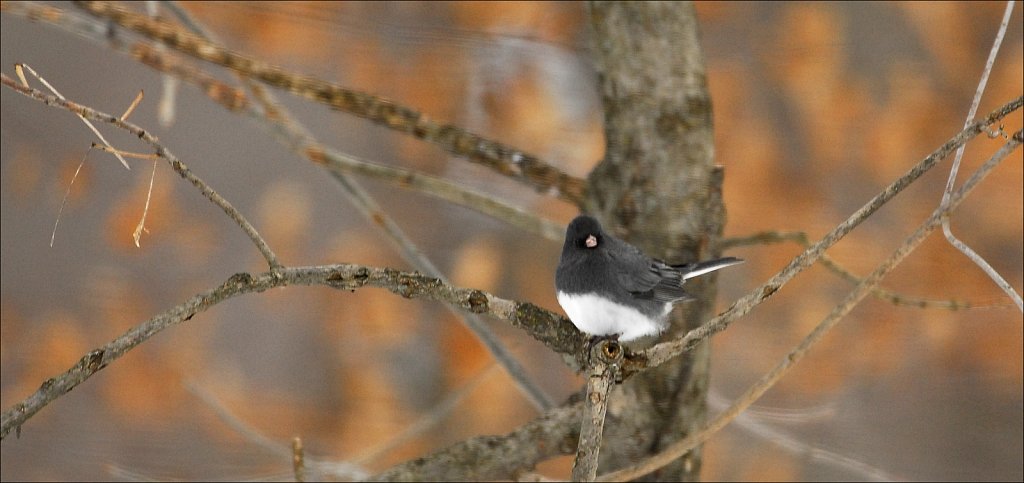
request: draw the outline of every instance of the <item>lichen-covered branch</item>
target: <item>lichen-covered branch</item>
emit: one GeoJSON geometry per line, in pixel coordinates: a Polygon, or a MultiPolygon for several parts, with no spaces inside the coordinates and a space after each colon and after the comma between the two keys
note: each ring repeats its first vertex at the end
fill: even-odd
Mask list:
{"type": "Polygon", "coordinates": [[[509,433],[499,436],[479,436],[457,443],[428,455],[397,465],[373,477],[371,481],[475,481],[516,480],[517,476],[532,469],[535,465],[549,458],[573,453],[579,434],[579,423],[584,403],[578,402],[555,408],[509,433]]]}
{"type": "Polygon", "coordinates": [[[565,318],[529,303],[507,300],[479,290],[451,286],[436,278],[396,269],[347,264],[283,268],[254,276],[247,273],[236,274],[214,289],[194,295],[182,303],[134,327],[119,337],[102,346],[87,353],[73,366],[63,373],[45,381],[35,393],[4,412],[0,421],[0,438],[4,438],[49,403],[68,392],[139,344],[163,330],[185,321],[219,303],[236,296],[291,285],[317,285],[352,291],[369,287],[383,288],[406,298],[423,298],[447,303],[475,314],[490,315],[524,330],[553,350],[564,355],[568,364],[575,369],[582,367],[589,356],[585,350],[585,337],[565,318]]]}
{"type": "Polygon", "coordinates": [[[228,68],[240,74],[318,102],[434,144],[453,154],[486,166],[502,174],[531,185],[539,192],[550,193],[578,205],[583,198],[585,185],[583,180],[569,175],[554,166],[518,149],[480,136],[457,126],[437,122],[420,112],[387,99],[341,87],[323,80],[292,73],[282,68],[223,48],[173,24],[153,19],[109,2],[75,2],[86,12],[152,39],[187,55],[228,68]]]}

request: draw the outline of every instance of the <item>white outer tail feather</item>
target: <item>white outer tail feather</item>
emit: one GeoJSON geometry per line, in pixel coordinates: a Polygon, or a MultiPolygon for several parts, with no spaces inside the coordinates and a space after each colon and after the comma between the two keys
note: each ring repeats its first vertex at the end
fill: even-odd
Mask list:
{"type": "Polygon", "coordinates": [[[714,263],[707,266],[701,267],[689,272],[683,274],[683,279],[684,281],[698,276],[724,268],[742,263],[745,260],[737,259],[732,259],[730,260],[723,260],[716,264],[714,263]]]}

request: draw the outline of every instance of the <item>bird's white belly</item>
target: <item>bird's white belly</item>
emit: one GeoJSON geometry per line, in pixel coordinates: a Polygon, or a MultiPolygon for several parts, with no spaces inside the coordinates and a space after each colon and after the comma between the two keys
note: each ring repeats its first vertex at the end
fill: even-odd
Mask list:
{"type": "Polygon", "coordinates": [[[665,324],[660,320],[671,311],[671,305],[667,304],[663,314],[657,320],[647,317],[638,310],[616,303],[592,293],[582,294],[566,294],[562,292],[557,292],[557,300],[575,326],[582,332],[593,335],[605,335],[620,334],[619,341],[627,341],[650,335],[655,335],[659,333],[665,328],[665,324]]]}

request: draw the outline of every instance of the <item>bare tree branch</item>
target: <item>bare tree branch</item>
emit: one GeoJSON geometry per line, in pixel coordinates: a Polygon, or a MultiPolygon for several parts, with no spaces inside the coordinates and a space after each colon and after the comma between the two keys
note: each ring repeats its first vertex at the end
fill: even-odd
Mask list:
{"type": "MultiPolygon", "coordinates": [[[[449,180],[413,170],[376,163],[341,152],[317,142],[298,142],[274,124],[273,131],[284,138],[287,145],[311,161],[335,172],[354,173],[378,179],[474,210],[549,240],[560,241],[564,233],[563,227],[521,208],[497,199],[493,196],[449,180]]],[[[73,33],[104,44],[115,51],[125,53],[146,66],[197,86],[204,95],[233,113],[244,113],[263,122],[273,118],[274,112],[260,112],[244,91],[229,85],[185,61],[181,57],[142,40],[129,42],[111,40],[106,31],[94,20],[84,18],[53,6],[28,2],[2,2],[3,11],[33,20],[44,21],[73,33]]],[[[194,30],[197,24],[189,18],[180,18],[187,27],[194,30]]],[[[249,83],[250,89],[258,84],[249,83]]]]}
{"type": "Polygon", "coordinates": [[[293,74],[279,67],[231,51],[207,41],[175,25],[155,20],[108,2],[76,2],[86,12],[163,43],[169,47],[196,58],[222,66],[246,76],[373,122],[435,144],[451,153],[488,167],[502,174],[530,185],[540,192],[552,194],[575,204],[581,203],[585,186],[583,180],[571,176],[534,156],[507,145],[487,139],[450,124],[443,124],[432,120],[422,113],[380,97],[347,89],[319,79],[293,74]]]}
{"type": "MultiPolygon", "coordinates": [[[[336,150],[309,138],[296,138],[287,131],[275,127],[275,132],[282,136],[288,146],[311,161],[337,173],[353,173],[380,179],[404,188],[413,189],[442,200],[469,208],[550,240],[559,241],[563,235],[563,228],[530,212],[497,199],[493,196],[448,180],[413,170],[371,162],[336,150]]],[[[130,49],[130,55],[145,65],[162,72],[167,72],[200,87],[209,98],[234,112],[244,112],[263,121],[273,121],[275,117],[273,112],[261,115],[252,109],[245,96],[198,69],[185,64],[141,41],[135,43],[130,49]]]]}
{"type": "Polygon", "coordinates": [[[194,295],[182,303],[140,324],[103,346],[89,352],[67,371],[44,382],[35,393],[4,412],[0,421],[0,439],[4,437],[49,403],[68,392],[139,344],[161,331],[190,319],[196,314],[237,295],[260,292],[289,285],[319,285],[352,291],[365,287],[383,288],[406,298],[424,298],[443,302],[473,313],[493,316],[527,332],[553,350],[564,355],[567,363],[575,369],[582,367],[589,356],[585,350],[585,337],[565,318],[529,303],[503,299],[479,290],[451,286],[437,279],[414,272],[404,272],[395,269],[346,264],[283,268],[254,276],[247,273],[236,274],[214,289],[194,295]]]}
{"type": "MultiPolygon", "coordinates": [[[[985,309],[1011,307],[1012,303],[981,303],[954,299],[946,300],[935,300],[906,295],[877,286],[872,289],[872,295],[895,305],[922,308],[934,308],[952,310],[977,309],[985,309]]],[[[719,246],[724,250],[735,247],[757,244],[767,244],[791,241],[799,244],[805,248],[809,248],[811,244],[806,233],[801,231],[780,232],[776,231],[767,231],[741,237],[735,237],[722,240],[719,246]]],[[[823,266],[844,279],[854,284],[860,283],[862,278],[844,267],[827,254],[823,253],[820,258],[820,262],[823,266]]]]}
{"type": "Polygon", "coordinates": [[[371,481],[478,481],[515,479],[517,475],[525,473],[538,463],[552,457],[573,453],[578,439],[580,418],[583,410],[583,403],[579,402],[555,408],[509,433],[499,436],[479,436],[455,444],[426,456],[395,466],[373,477],[371,481]]]}
{"type": "Polygon", "coordinates": [[[225,199],[192,172],[189,168],[147,131],[136,125],[106,113],[59,98],[20,84],[4,74],[0,73],[2,84],[24,95],[40,101],[49,106],[62,108],[82,117],[111,124],[129,132],[153,147],[157,155],[167,160],[173,170],[200,190],[203,195],[226,213],[243,231],[251,239],[268,263],[271,270],[276,270],[282,267],[276,255],[247,219],[225,199]]]}
{"type": "MultiPolygon", "coordinates": [[[[960,251],[984,271],[996,284],[1016,305],[1019,311],[1024,312],[1024,300],[1005,279],[980,255],[952,234],[949,217],[942,221],[943,233],[948,242],[960,251]]],[[[974,97],[965,123],[965,127],[973,121],[990,74],[997,54],[1000,47],[1013,11],[1014,2],[1012,0],[1007,2],[1002,21],[996,35],[974,97]]],[[[957,151],[951,167],[941,204],[946,205],[952,192],[965,147],[961,146],[957,151]]]]}

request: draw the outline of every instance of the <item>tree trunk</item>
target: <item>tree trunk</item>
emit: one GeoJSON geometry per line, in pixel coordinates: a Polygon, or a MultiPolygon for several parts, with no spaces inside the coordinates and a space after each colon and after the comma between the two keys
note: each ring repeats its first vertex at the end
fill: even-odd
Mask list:
{"type": "MultiPolygon", "coordinates": [[[[606,156],[590,175],[585,210],[598,217],[612,230],[653,256],[675,263],[714,258],[725,217],[720,194],[722,172],[713,165],[712,118],[703,55],[698,42],[697,21],[692,3],[596,2],[589,5],[593,53],[605,112],[606,156]]],[[[601,455],[601,473],[636,462],[691,433],[706,417],[705,399],[708,381],[709,348],[705,345],[677,360],[626,382],[613,391],[601,455]]],[[[709,317],[715,293],[713,277],[688,281],[687,290],[698,299],[682,304],[672,314],[672,327],[664,336],[675,336],[699,325],[709,317]]],[[[696,480],[699,476],[701,451],[697,450],[649,477],[658,480],[696,480]]]]}

